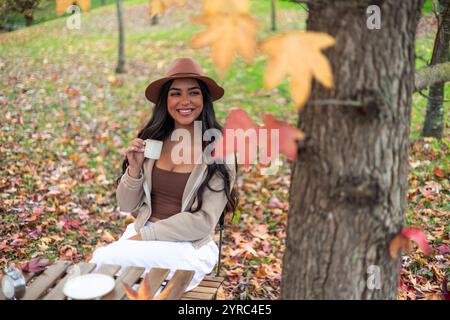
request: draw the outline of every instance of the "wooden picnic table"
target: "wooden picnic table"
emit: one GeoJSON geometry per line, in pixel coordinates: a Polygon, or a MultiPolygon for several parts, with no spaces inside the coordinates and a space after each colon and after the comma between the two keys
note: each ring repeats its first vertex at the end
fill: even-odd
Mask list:
{"type": "MultiPolygon", "coordinates": [[[[166,279],[171,270],[168,269],[158,268],[154,268],[149,271],[150,292],[153,296],[159,289],[168,290],[167,300],[215,300],[217,292],[223,281],[223,277],[218,277],[207,275],[197,287],[187,292],[185,290],[192,279],[195,271],[185,270],[176,270],[171,279],[166,279]]],[[[27,283],[25,296],[20,300],[63,300],[67,298],[63,292],[63,287],[71,275],[68,271],[69,267],[74,265],[71,261],[58,261],[39,274],[29,273],[24,273],[27,283]]],[[[114,265],[103,265],[95,272],[115,277],[116,284],[114,289],[108,294],[101,298],[104,300],[117,300],[128,299],[121,282],[123,282],[130,286],[141,283],[145,268],[141,267],[128,267],[117,277],[120,266],[114,265]]],[[[96,268],[95,264],[84,262],[77,263],[81,275],[90,273],[96,268]]],[[[0,289],[0,301],[5,299],[0,289]]]]}

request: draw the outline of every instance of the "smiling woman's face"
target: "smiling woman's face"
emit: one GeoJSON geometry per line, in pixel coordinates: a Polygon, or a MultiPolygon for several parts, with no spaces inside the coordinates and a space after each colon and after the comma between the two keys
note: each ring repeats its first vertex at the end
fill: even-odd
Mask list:
{"type": "Polygon", "coordinates": [[[175,121],[176,126],[190,126],[199,116],[203,109],[203,96],[197,80],[192,78],[181,78],[179,79],[175,79],[169,89],[167,101],[168,112],[175,121]]]}

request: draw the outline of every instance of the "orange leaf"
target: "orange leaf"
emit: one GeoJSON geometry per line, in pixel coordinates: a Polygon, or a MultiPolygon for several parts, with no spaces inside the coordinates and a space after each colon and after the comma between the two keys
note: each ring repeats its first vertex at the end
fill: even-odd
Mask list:
{"type": "Polygon", "coordinates": [[[197,17],[192,20],[195,23],[205,24],[208,28],[196,35],[191,41],[192,48],[199,48],[207,46],[211,46],[211,56],[214,62],[218,67],[223,76],[223,74],[232,62],[235,51],[244,58],[247,63],[251,63],[255,55],[257,47],[256,40],[256,36],[259,25],[257,21],[248,14],[249,8],[249,0],[235,0],[231,1],[217,0],[211,1],[209,0],[204,2],[204,11],[202,16],[197,17]]]}
{"type": "Polygon", "coordinates": [[[56,0],[56,11],[57,15],[61,15],[65,13],[66,13],[67,9],[74,3],[79,6],[82,11],[89,11],[91,5],[90,0],[56,0]]]}
{"type": "Polygon", "coordinates": [[[322,54],[321,50],[326,48],[335,44],[335,39],[326,33],[316,32],[308,32],[296,31],[273,36],[263,42],[261,46],[262,50],[270,55],[270,59],[266,67],[264,78],[265,88],[272,89],[277,86],[284,76],[287,75],[291,77],[290,90],[293,96],[298,109],[302,107],[309,97],[310,93],[312,79],[315,78],[327,88],[333,88],[333,78],[330,64],[327,58],[322,54]]]}
{"type": "Polygon", "coordinates": [[[150,281],[149,274],[148,272],[142,281],[137,291],[133,289],[128,285],[122,281],[122,284],[125,292],[127,296],[130,300],[148,300],[152,298],[150,291],[150,281]]]}

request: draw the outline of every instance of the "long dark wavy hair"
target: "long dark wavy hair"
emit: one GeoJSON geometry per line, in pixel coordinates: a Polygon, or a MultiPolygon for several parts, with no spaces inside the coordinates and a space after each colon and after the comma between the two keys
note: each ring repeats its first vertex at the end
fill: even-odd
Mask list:
{"type": "MultiPolygon", "coordinates": [[[[168,112],[167,107],[167,101],[169,89],[174,80],[170,80],[161,87],[160,94],[150,119],[144,127],[139,132],[137,137],[144,140],[151,139],[163,141],[170,136],[174,128],[174,120],[168,112]]],[[[225,191],[228,200],[225,208],[225,212],[234,214],[239,200],[238,193],[235,186],[230,191],[230,175],[225,164],[213,163],[207,165],[207,176],[200,186],[197,193],[198,200],[196,208],[191,210],[193,212],[200,210],[203,202],[203,193],[206,187],[214,192],[221,192],[225,191]],[[216,172],[224,181],[224,188],[220,190],[215,190],[209,186],[209,181],[216,172]]],[[[203,81],[197,79],[199,85],[203,96],[203,109],[198,119],[202,121],[202,134],[209,129],[217,129],[223,132],[222,126],[217,122],[213,105],[209,91],[207,87],[203,81]]],[[[122,176],[126,171],[129,164],[126,155],[122,165],[122,174],[116,180],[116,186],[118,185],[122,176]]],[[[210,142],[202,140],[202,145],[203,151],[210,142]]],[[[236,172],[237,170],[237,161],[235,156],[236,172]]]]}

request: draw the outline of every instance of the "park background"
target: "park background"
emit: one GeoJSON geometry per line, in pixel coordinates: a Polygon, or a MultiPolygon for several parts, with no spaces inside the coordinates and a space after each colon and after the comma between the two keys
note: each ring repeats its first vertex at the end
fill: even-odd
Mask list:
{"type": "MultiPolygon", "coordinates": [[[[54,1],[43,1],[35,11],[33,24],[25,28],[23,15],[9,16],[6,27],[13,30],[0,32],[0,95],[1,117],[0,144],[0,268],[11,262],[24,262],[36,257],[54,259],[88,260],[95,248],[116,240],[132,219],[117,211],[113,182],[120,175],[124,148],[151,115],[151,104],[143,97],[146,84],[162,75],[169,62],[179,56],[190,56],[200,62],[205,72],[218,80],[226,90],[224,97],[214,104],[219,121],[223,123],[231,108],[243,108],[256,123],[266,111],[295,127],[298,117],[286,81],[274,90],[263,90],[263,75],[266,58],[259,55],[251,66],[238,57],[224,76],[220,77],[206,49],[192,49],[187,42],[204,27],[191,23],[191,18],[199,14],[201,1],[188,1],[184,7],[171,7],[159,17],[157,24],[152,24],[148,11],[148,2],[144,0],[124,0],[125,46],[125,73],[116,74],[118,38],[115,0],[91,0],[91,11],[81,13],[81,30],[70,30],[65,26],[68,15],[56,16],[54,1]]],[[[241,202],[234,220],[226,219],[222,274],[227,277],[218,297],[224,299],[278,299],[280,293],[281,265],[285,244],[291,164],[285,160],[276,176],[262,176],[257,166],[249,172],[240,171],[238,182],[241,202]]],[[[442,140],[421,137],[427,99],[417,92],[413,97],[411,132],[407,225],[422,228],[435,254],[427,257],[415,247],[410,253],[403,253],[398,299],[424,299],[433,298],[450,272],[448,149],[449,145],[448,122],[442,140]]],[[[430,1],[426,1],[417,32],[416,51],[416,69],[426,66],[431,57],[437,26],[430,1]]],[[[305,28],[307,14],[305,6],[280,0],[277,9],[277,32],[305,28]]],[[[260,22],[259,38],[271,35],[270,0],[253,0],[250,13],[260,22]]],[[[450,100],[448,83],[445,88],[445,99],[450,100]]]]}

